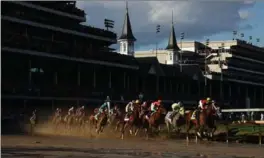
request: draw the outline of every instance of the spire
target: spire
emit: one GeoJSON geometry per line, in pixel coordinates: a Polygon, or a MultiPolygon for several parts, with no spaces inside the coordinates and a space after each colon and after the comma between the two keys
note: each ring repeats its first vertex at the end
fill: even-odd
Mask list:
{"type": "Polygon", "coordinates": [[[180,50],[177,44],[176,37],[174,29],[173,16],[173,10],[172,12],[172,20],[171,31],[167,47],[166,48],[166,49],[171,50],[179,51],[180,50]]]}
{"type": "Polygon", "coordinates": [[[120,37],[118,38],[120,39],[124,39],[129,40],[136,41],[136,39],[133,34],[130,21],[128,10],[128,3],[126,0],[126,13],[123,26],[122,33],[120,37]]]}

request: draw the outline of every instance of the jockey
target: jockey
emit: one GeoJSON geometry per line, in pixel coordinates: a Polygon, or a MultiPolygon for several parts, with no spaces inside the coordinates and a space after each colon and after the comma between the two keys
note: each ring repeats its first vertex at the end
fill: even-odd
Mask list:
{"type": "Polygon", "coordinates": [[[70,115],[74,114],[74,106],[72,106],[68,111],[68,115],[70,115]]]}
{"type": "Polygon", "coordinates": [[[125,110],[126,113],[128,113],[132,111],[133,111],[134,106],[132,105],[135,103],[137,103],[133,100],[127,104],[125,110]]]}
{"type": "Polygon", "coordinates": [[[62,110],[59,108],[57,108],[55,112],[55,115],[56,117],[61,115],[62,110]]]}
{"type": "Polygon", "coordinates": [[[135,101],[133,100],[127,104],[125,110],[126,114],[125,118],[128,118],[130,115],[132,111],[133,113],[134,108],[134,104],[136,103],[140,103],[139,102],[138,100],[135,101]]]}
{"type": "Polygon", "coordinates": [[[172,104],[172,106],[171,107],[173,112],[179,112],[179,111],[182,106],[182,104],[183,103],[180,102],[172,104]]]}
{"type": "Polygon", "coordinates": [[[161,100],[160,100],[153,102],[151,105],[151,111],[152,113],[151,114],[155,113],[160,106],[161,104],[161,100]]]}
{"type": "Polygon", "coordinates": [[[77,116],[81,116],[84,115],[84,106],[81,107],[76,110],[76,114],[77,116]]]}
{"type": "Polygon", "coordinates": [[[207,105],[208,100],[210,100],[210,98],[208,98],[206,99],[200,100],[198,104],[198,110],[202,110],[205,109],[206,103],[207,105]]]}
{"type": "Polygon", "coordinates": [[[100,107],[97,114],[94,116],[97,121],[99,114],[102,114],[100,113],[104,112],[104,110],[108,109],[106,110],[110,111],[109,107],[111,106],[109,106],[110,102],[106,100],[100,107]]]}
{"type": "Polygon", "coordinates": [[[172,111],[171,115],[169,117],[169,121],[171,122],[174,115],[177,114],[177,119],[178,119],[180,115],[179,114],[180,111],[182,107],[182,103],[180,102],[176,103],[174,103],[171,105],[172,111]]]}
{"type": "Polygon", "coordinates": [[[148,112],[148,108],[146,100],[144,103],[143,101],[143,104],[141,106],[141,110],[146,112],[147,110],[148,112]]]}

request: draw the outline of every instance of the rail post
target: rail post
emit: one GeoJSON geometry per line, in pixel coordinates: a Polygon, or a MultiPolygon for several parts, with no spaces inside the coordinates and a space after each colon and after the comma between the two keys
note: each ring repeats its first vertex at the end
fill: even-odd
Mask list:
{"type": "Polygon", "coordinates": [[[226,143],[230,142],[229,141],[229,126],[227,122],[226,127],[226,143]]]}
{"type": "Polygon", "coordinates": [[[259,124],[259,145],[262,145],[262,137],[261,124],[259,124]]]}

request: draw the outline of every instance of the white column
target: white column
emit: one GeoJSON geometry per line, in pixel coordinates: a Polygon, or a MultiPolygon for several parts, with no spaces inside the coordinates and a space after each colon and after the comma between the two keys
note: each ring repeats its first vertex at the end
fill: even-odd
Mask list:
{"type": "Polygon", "coordinates": [[[109,75],[109,88],[112,88],[112,74],[110,70],[109,75]]]}
{"type": "Polygon", "coordinates": [[[96,72],[94,67],[93,74],[93,88],[96,88],[96,72]]]}

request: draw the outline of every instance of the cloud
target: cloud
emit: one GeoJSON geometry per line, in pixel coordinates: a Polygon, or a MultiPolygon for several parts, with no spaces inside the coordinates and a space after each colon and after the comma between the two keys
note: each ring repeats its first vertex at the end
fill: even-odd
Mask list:
{"type": "MultiPolygon", "coordinates": [[[[134,34],[136,37],[138,46],[154,44],[157,40],[161,42],[167,39],[170,33],[170,29],[172,16],[172,9],[173,11],[173,16],[176,35],[179,36],[180,32],[185,32],[185,37],[189,39],[200,39],[204,37],[223,32],[237,30],[241,22],[249,17],[250,13],[246,10],[255,4],[255,2],[251,0],[247,0],[245,1],[172,1],[129,1],[129,12],[134,34]],[[156,32],[155,28],[157,24],[161,25],[161,32],[156,36],[155,32],[156,32]]],[[[98,27],[103,28],[103,23],[104,17],[115,21],[115,25],[114,32],[120,35],[124,18],[125,8],[125,1],[77,1],[77,6],[82,9],[84,9],[87,15],[87,24],[98,27]]]]}

